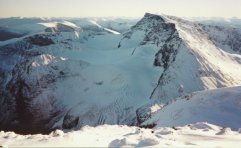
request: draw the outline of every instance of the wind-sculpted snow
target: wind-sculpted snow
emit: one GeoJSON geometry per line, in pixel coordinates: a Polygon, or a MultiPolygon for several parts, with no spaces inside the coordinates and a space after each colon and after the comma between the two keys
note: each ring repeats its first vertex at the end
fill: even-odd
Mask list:
{"type": "MultiPolygon", "coordinates": [[[[54,129],[78,129],[86,125],[94,126],[108,124],[140,125],[152,117],[155,112],[160,109],[173,99],[195,91],[241,85],[241,55],[226,52],[227,49],[238,51],[233,44],[225,43],[225,49],[220,47],[223,40],[215,38],[214,33],[210,33],[201,25],[174,17],[168,16],[162,16],[146,13],[144,17],[130,28],[127,20],[124,24],[118,24],[118,20],[109,20],[87,19],[72,19],[57,21],[58,19],[41,21],[37,20],[38,25],[43,26],[23,37],[0,42],[0,107],[0,130],[13,130],[20,133],[47,133],[54,129]],[[226,49],[226,45],[230,47],[226,49]]],[[[238,38],[235,43],[239,42],[238,38]]]]}

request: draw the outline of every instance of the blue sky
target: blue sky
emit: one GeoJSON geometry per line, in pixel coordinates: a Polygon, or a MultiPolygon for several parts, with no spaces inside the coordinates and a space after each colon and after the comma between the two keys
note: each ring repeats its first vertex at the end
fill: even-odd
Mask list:
{"type": "Polygon", "coordinates": [[[70,17],[105,16],[116,16],[139,17],[143,16],[145,12],[149,12],[153,13],[189,17],[201,16],[208,17],[237,17],[241,18],[241,0],[0,0],[0,17],[22,16],[23,17],[70,17]]]}

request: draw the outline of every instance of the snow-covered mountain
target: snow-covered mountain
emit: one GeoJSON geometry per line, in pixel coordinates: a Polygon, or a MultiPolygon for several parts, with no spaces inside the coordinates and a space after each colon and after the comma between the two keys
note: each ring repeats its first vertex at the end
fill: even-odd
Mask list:
{"type": "Polygon", "coordinates": [[[241,63],[240,46],[241,33],[239,29],[224,26],[220,28],[214,26],[191,22],[171,16],[162,16],[146,13],[143,18],[133,25],[134,20],[121,23],[122,19],[103,20],[91,19],[46,20],[31,24],[41,26],[41,27],[22,37],[0,42],[0,113],[0,130],[12,130],[22,133],[46,133],[56,128],[63,129],[77,129],[85,125],[118,124],[139,125],[150,120],[156,111],[163,107],[168,108],[167,103],[183,95],[197,91],[237,86],[241,85],[241,63]]]}
{"type": "Polygon", "coordinates": [[[154,50],[158,50],[155,55],[154,66],[158,66],[163,71],[156,87],[150,97],[151,98],[169,99],[177,96],[181,93],[187,92],[187,93],[198,90],[219,88],[220,87],[226,87],[240,85],[240,55],[226,53],[224,50],[217,47],[215,43],[225,44],[225,47],[233,48],[233,46],[238,46],[232,50],[239,51],[239,40],[236,36],[241,37],[240,31],[233,35],[231,29],[229,34],[225,34],[226,30],[222,32],[227,36],[234,36],[234,37],[230,38],[231,42],[237,42],[232,45],[226,44],[222,42],[222,36],[219,39],[219,34],[214,35],[215,29],[211,33],[212,28],[206,31],[202,28],[204,25],[197,24],[179,19],[175,17],[167,16],[157,16],[149,14],[146,14],[144,18],[132,27],[131,31],[126,33],[121,43],[126,42],[137,43],[131,48],[134,48],[133,52],[148,45],[153,45],[154,50]],[[211,37],[215,38],[212,41],[211,37]]]}

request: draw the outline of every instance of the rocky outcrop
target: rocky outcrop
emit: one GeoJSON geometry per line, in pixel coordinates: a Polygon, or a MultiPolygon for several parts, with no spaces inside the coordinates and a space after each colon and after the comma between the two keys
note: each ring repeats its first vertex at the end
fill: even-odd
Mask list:
{"type": "Polygon", "coordinates": [[[64,117],[62,127],[64,129],[71,129],[77,126],[79,122],[79,117],[74,116],[70,114],[69,115],[69,111],[64,117]]]}
{"type": "MultiPolygon", "coordinates": [[[[162,16],[150,14],[151,13],[146,13],[142,19],[135,24],[137,25],[132,26],[130,29],[130,30],[123,34],[123,37],[119,43],[118,48],[120,48],[123,41],[124,42],[126,41],[124,40],[134,39],[136,38],[135,33],[141,31],[143,34],[143,38],[140,38],[139,45],[144,45],[148,43],[155,44],[158,46],[159,46],[162,41],[163,43],[165,39],[161,39],[168,34],[171,34],[171,30],[173,30],[175,27],[175,25],[171,23],[166,22],[164,18],[162,16]],[[170,30],[168,29],[172,29],[170,30]]],[[[138,36],[137,38],[139,38],[138,36]]]]}
{"type": "Polygon", "coordinates": [[[146,105],[144,106],[143,106],[137,109],[136,112],[137,119],[138,125],[142,125],[140,124],[142,123],[148,119],[150,119],[152,117],[151,108],[150,110],[151,105],[146,105]]]}
{"type": "Polygon", "coordinates": [[[31,44],[41,46],[47,46],[53,44],[54,44],[53,40],[47,36],[45,35],[33,35],[35,36],[31,36],[24,39],[29,42],[31,44]]]}
{"type": "Polygon", "coordinates": [[[154,62],[154,66],[160,66],[166,69],[170,66],[171,63],[175,61],[176,56],[178,52],[178,50],[182,41],[181,42],[181,38],[178,35],[177,31],[174,29],[173,28],[173,32],[165,42],[164,44],[158,52],[156,53],[154,62]]]}

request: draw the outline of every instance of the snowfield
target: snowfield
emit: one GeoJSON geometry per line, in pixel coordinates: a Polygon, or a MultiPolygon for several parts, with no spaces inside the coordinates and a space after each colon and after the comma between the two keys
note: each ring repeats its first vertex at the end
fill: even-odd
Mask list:
{"type": "Polygon", "coordinates": [[[200,123],[186,125],[181,127],[159,127],[152,129],[146,129],[137,127],[133,127],[118,125],[103,125],[95,127],[86,126],[79,130],[65,133],[61,130],[57,130],[53,132],[48,135],[43,135],[39,134],[35,135],[19,135],[12,132],[0,132],[0,146],[7,147],[66,147],[124,147],[231,147],[235,148],[240,146],[241,142],[241,133],[238,131],[233,131],[229,128],[225,128],[214,125],[204,122],[198,122],[200,123]]]}

